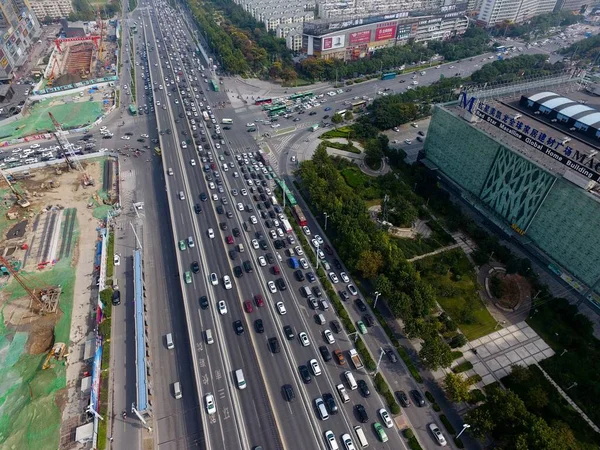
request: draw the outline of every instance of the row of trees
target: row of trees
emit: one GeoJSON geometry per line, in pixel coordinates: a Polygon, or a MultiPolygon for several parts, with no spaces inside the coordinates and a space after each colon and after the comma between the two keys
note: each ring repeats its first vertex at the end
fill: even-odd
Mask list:
{"type": "Polygon", "coordinates": [[[534,76],[538,77],[555,74],[564,71],[566,67],[562,62],[551,63],[547,62],[547,55],[540,54],[528,55],[523,54],[518,56],[484,65],[483,67],[471,75],[471,81],[478,83],[496,83],[500,82],[509,83],[516,81],[521,78],[525,78],[534,76]]]}
{"type": "Polygon", "coordinates": [[[188,0],[188,4],[206,39],[213,52],[217,55],[225,72],[233,74],[253,74],[259,76],[272,76],[282,78],[294,77],[296,73],[285,68],[291,66],[291,54],[285,45],[285,40],[279,39],[267,32],[263,24],[255,20],[239,6],[228,0],[214,0],[210,3],[197,0],[188,0]]]}
{"type": "Polygon", "coordinates": [[[446,41],[433,41],[429,43],[428,47],[443,57],[447,61],[452,61],[467,58],[494,50],[490,43],[490,38],[488,32],[482,28],[472,27],[467,29],[463,36],[458,36],[446,41]]]}
{"type": "MultiPolygon", "coordinates": [[[[95,20],[97,16],[97,11],[88,0],[73,0],[73,12],[70,13],[68,17],[68,21],[84,21],[95,20]]],[[[99,8],[102,19],[108,19],[114,17],[120,10],[120,2],[116,1],[111,1],[99,8]]],[[[52,23],[52,19],[48,17],[43,19],[43,23],[52,23]]]]}
{"type": "MultiPolygon", "coordinates": [[[[428,318],[435,305],[435,299],[432,287],[422,280],[412,264],[407,261],[401,249],[392,238],[371,219],[361,194],[348,186],[339,172],[334,159],[328,156],[324,145],[320,145],[312,159],[301,164],[299,170],[301,188],[317,216],[328,213],[328,228],[339,255],[345,262],[348,268],[360,272],[362,276],[374,283],[375,289],[381,293],[394,315],[403,319],[406,333],[409,337],[418,337],[424,340],[420,355],[425,366],[432,369],[449,366],[452,361],[450,347],[438,336],[436,323],[428,318]]],[[[391,194],[417,200],[408,187],[395,178],[392,173],[381,178],[380,185],[383,194],[391,194]]]]}
{"type": "Polygon", "coordinates": [[[506,22],[497,24],[496,26],[489,30],[491,35],[498,37],[512,37],[524,39],[526,41],[534,40],[536,36],[545,35],[551,28],[558,27],[565,27],[583,20],[584,15],[576,15],[567,10],[563,10],[553,13],[542,14],[535,16],[523,23],[518,23],[506,22]]]}
{"type": "Polygon", "coordinates": [[[561,49],[560,54],[574,58],[576,57],[587,62],[595,61],[596,62],[600,53],[600,35],[595,35],[586,39],[580,40],[565,48],[561,49]]]}

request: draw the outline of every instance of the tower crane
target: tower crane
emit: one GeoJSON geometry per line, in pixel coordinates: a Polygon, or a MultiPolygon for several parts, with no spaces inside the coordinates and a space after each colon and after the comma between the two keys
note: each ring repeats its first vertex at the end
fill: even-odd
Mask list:
{"type": "Polygon", "coordinates": [[[8,177],[4,170],[0,169],[0,173],[3,178],[6,182],[11,190],[13,192],[17,199],[16,203],[23,208],[26,208],[30,206],[30,202],[19,192],[17,190],[11,182],[8,177]]]}
{"type": "Polygon", "coordinates": [[[85,170],[79,161],[73,149],[73,144],[69,142],[60,124],[50,111],[49,115],[56,130],[54,134],[57,142],[62,150],[66,161],[69,166],[81,172],[82,176],[82,185],[87,186],[94,185],[94,181],[85,170]]]}

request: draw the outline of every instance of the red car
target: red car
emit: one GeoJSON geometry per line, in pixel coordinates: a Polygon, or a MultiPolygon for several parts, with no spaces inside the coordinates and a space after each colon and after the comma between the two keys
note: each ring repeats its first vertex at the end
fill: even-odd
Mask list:
{"type": "Polygon", "coordinates": [[[327,254],[332,255],[333,253],[333,252],[330,246],[328,245],[330,244],[325,244],[325,246],[324,247],[327,254]]]}
{"type": "Polygon", "coordinates": [[[230,235],[229,234],[226,238],[227,245],[228,244],[233,244],[234,242],[234,240],[232,236],[230,235]]]}
{"type": "Polygon", "coordinates": [[[252,303],[249,301],[245,301],[244,303],[244,307],[247,313],[252,313],[253,309],[252,303]]]}
{"type": "Polygon", "coordinates": [[[274,265],[272,269],[273,273],[276,275],[280,275],[280,268],[276,265],[274,265]]]}
{"type": "Polygon", "coordinates": [[[263,307],[264,305],[264,301],[262,297],[262,295],[258,294],[257,293],[254,297],[255,302],[258,307],[263,307]]]}

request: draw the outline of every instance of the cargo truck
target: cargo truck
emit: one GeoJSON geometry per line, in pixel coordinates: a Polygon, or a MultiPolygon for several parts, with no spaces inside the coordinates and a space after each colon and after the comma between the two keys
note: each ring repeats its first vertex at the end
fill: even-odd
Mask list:
{"type": "Polygon", "coordinates": [[[287,233],[292,233],[293,230],[290,223],[287,219],[282,219],[281,222],[284,228],[287,233]]]}
{"type": "Polygon", "coordinates": [[[350,349],[349,351],[349,355],[352,362],[356,370],[360,370],[364,367],[361,359],[356,349],[350,349]]]}

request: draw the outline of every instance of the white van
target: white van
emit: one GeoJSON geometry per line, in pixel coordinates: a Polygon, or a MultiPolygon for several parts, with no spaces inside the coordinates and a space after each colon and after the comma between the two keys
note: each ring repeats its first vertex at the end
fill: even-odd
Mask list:
{"type": "Polygon", "coordinates": [[[180,382],[175,382],[173,386],[174,394],[175,398],[178,399],[182,398],[182,393],[181,389],[180,382]]]}
{"type": "Polygon", "coordinates": [[[321,300],[320,302],[320,306],[323,311],[327,311],[329,309],[329,305],[327,301],[325,300],[321,300]]]}
{"type": "Polygon", "coordinates": [[[237,249],[239,253],[243,253],[245,251],[244,248],[243,244],[239,243],[237,246],[237,249]]]}
{"type": "Polygon", "coordinates": [[[209,345],[214,343],[214,341],[211,329],[206,329],[205,333],[206,343],[209,344],[209,345]]]}
{"type": "Polygon", "coordinates": [[[359,445],[363,448],[365,448],[369,445],[365,435],[364,431],[361,426],[356,426],[355,425],[354,430],[357,436],[359,445]]]}
{"type": "Polygon", "coordinates": [[[235,377],[238,389],[245,389],[246,387],[246,383],[242,369],[238,369],[235,373],[235,377]]]}
{"type": "Polygon", "coordinates": [[[336,388],[341,399],[343,403],[347,403],[351,400],[350,399],[345,388],[343,384],[340,384],[336,386],[336,388]]]}
{"type": "Polygon", "coordinates": [[[321,420],[326,420],[330,417],[325,406],[323,399],[319,397],[315,399],[315,405],[320,416],[321,420]]]}
{"type": "Polygon", "coordinates": [[[302,286],[301,290],[303,294],[307,297],[308,297],[312,296],[312,292],[310,288],[307,286],[302,286]]]}
{"type": "Polygon", "coordinates": [[[325,318],[323,314],[316,314],[315,316],[316,322],[320,325],[324,325],[326,322],[325,318]]]}
{"type": "Polygon", "coordinates": [[[344,373],[344,377],[345,377],[349,387],[350,387],[351,390],[356,390],[358,386],[353,375],[350,371],[345,371],[344,373]]]}
{"type": "Polygon", "coordinates": [[[173,334],[170,333],[166,334],[166,344],[168,349],[172,349],[174,348],[174,344],[173,340],[172,335],[173,334]]]}

